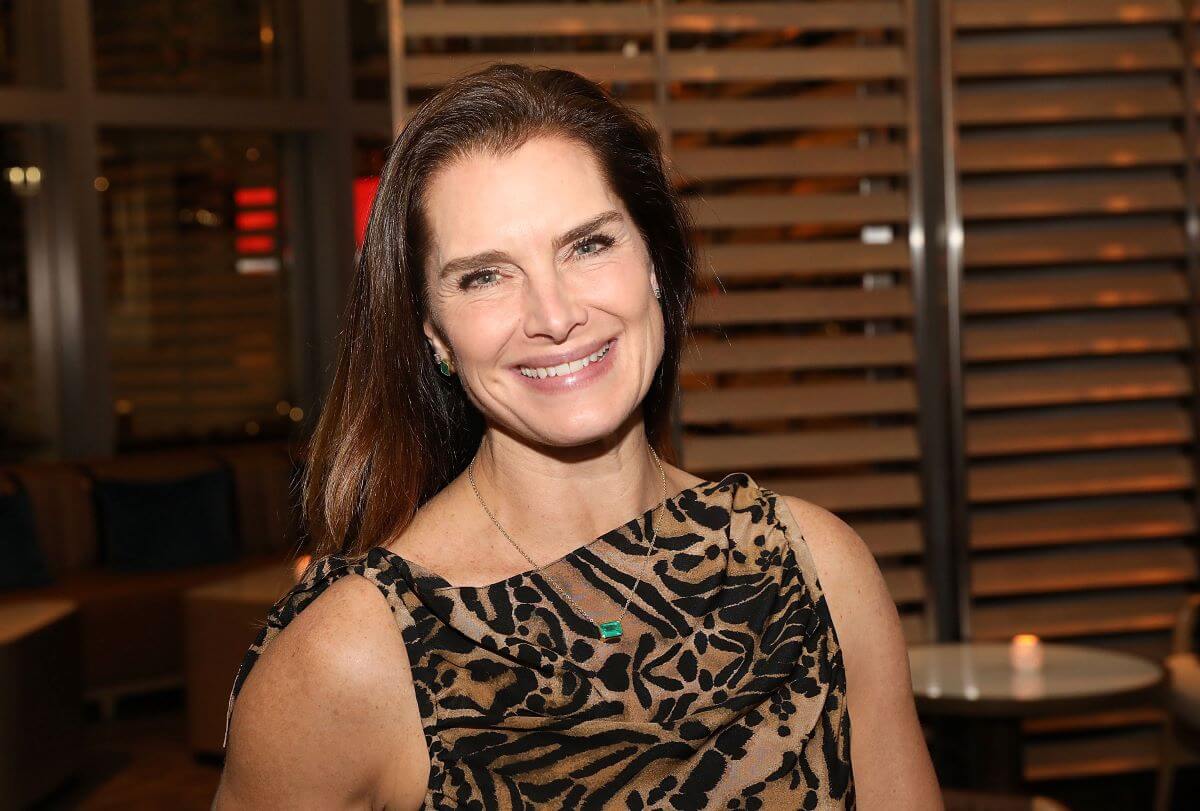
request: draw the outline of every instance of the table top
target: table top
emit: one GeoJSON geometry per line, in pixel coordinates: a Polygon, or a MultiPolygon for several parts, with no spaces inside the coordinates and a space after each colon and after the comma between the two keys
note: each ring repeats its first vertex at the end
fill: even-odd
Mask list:
{"type": "Polygon", "coordinates": [[[1043,642],[1044,662],[1040,670],[1030,673],[1015,671],[1009,661],[1010,643],[965,642],[909,646],[909,658],[914,693],[919,711],[935,714],[975,715],[1030,715],[1077,711],[1123,699],[1129,699],[1157,689],[1164,681],[1164,669],[1156,663],[1138,656],[1098,648],[1043,642]]]}
{"type": "Polygon", "coordinates": [[[76,610],[76,603],[69,600],[24,600],[0,604],[0,645],[5,645],[22,638],[33,632],[45,627],[76,610]]]}
{"type": "Polygon", "coordinates": [[[283,561],[243,572],[188,589],[186,600],[212,600],[231,603],[239,603],[270,607],[295,584],[296,578],[293,572],[294,561],[283,561]]]}

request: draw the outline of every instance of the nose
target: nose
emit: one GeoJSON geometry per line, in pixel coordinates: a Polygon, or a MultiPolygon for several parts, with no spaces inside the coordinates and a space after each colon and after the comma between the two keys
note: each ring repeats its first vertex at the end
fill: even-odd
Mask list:
{"type": "Polygon", "coordinates": [[[525,300],[524,331],[528,338],[547,337],[557,343],[564,341],[576,326],[587,322],[587,308],[578,296],[578,291],[574,290],[557,269],[552,270],[535,278],[530,273],[525,300]]]}

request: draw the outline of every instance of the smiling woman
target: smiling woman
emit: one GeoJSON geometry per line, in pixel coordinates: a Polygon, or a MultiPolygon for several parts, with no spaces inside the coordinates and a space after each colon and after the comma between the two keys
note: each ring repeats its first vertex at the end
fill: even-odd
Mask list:
{"type": "Polygon", "coordinates": [[[304,510],[315,557],[298,584],[275,604],[235,678],[226,715],[226,764],[215,806],[351,808],[853,808],[938,808],[940,801],[915,715],[898,618],[873,560],[856,535],[819,508],[769,491],[740,471],[709,481],[678,468],[665,437],[695,287],[687,212],[671,185],[656,133],[648,122],[575,73],[501,64],[461,78],[415,110],[385,165],[354,280],[337,373],[309,450],[304,510]],[[869,734],[851,750],[850,714],[869,734]]]}

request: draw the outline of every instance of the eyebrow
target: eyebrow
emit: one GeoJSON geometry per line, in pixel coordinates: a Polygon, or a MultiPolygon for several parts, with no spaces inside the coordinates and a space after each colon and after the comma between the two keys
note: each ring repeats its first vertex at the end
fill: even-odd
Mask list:
{"type": "MultiPolygon", "coordinates": [[[[511,260],[510,255],[503,251],[492,249],[469,256],[457,258],[446,263],[438,274],[440,279],[481,266],[511,260]]],[[[587,235],[606,224],[622,220],[622,215],[617,211],[611,210],[600,214],[574,227],[557,237],[553,243],[555,252],[574,241],[587,235]]]]}

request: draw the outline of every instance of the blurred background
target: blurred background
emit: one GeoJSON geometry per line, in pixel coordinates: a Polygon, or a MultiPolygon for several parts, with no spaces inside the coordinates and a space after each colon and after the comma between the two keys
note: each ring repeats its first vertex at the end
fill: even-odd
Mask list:
{"type": "Polygon", "coordinates": [[[912,654],[914,690],[948,800],[954,808],[1194,808],[1200,805],[1200,668],[1196,660],[1200,279],[1200,12],[1190,0],[814,0],[802,2],[412,2],[400,0],[0,0],[0,598],[0,808],[208,808],[219,774],[225,710],[234,672],[264,615],[306,560],[291,487],[330,371],[346,285],[387,147],[413,107],[453,76],[498,59],[570,68],[598,81],[655,122],[696,223],[704,286],[684,367],[674,441],[681,466],[708,479],[743,469],[763,485],[817,502],[849,520],[875,553],[898,607],[912,654]]]}

